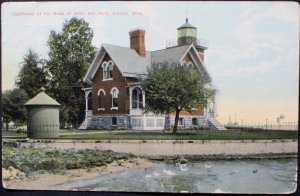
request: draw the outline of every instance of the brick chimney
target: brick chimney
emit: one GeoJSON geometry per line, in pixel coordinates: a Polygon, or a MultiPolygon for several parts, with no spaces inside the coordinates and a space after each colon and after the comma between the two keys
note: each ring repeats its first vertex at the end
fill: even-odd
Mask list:
{"type": "Polygon", "coordinates": [[[130,38],[130,48],[136,50],[139,55],[140,56],[145,57],[145,44],[144,40],[145,36],[145,31],[141,29],[137,29],[129,32],[130,38]]]}

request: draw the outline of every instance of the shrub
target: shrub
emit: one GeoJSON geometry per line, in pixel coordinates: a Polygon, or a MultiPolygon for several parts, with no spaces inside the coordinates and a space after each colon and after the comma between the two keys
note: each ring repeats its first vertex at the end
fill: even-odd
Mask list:
{"type": "Polygon", "coordinates": [[[27,129],[23,128],[18,128],[16,131],[16,133],[27,133],[27,129]]]}
{"type": "Polygon", "coordinates": [[[62,151],[56,150],[32,149],[28,149],[22,150],[15,148],[4,148],[3,153],[3,167],[6,168],[12,166],[17,169],[26,173],[29,173],[44,170],[50,172],[57,172],[61,171],[65,169],[74,169],[91,167],[102,166],[112,162],[115,160],[123,159],[127,159],[133,157],[133,154],[121,153],[117,153],[112,151],[88,150],[79,150],[81,151],[69,150],[62,151]]]}

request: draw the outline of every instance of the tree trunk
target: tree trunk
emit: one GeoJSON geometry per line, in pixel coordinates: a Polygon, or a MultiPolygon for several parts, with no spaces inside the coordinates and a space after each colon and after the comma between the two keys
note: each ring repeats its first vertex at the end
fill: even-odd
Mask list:
{"type": "Polygon", "coordinates": [[[175,134],[173,135],[177,134],[177,130],[179,117],[180,110],[178,109],[176,109],[175,120],[172,134],[175,134]]]}

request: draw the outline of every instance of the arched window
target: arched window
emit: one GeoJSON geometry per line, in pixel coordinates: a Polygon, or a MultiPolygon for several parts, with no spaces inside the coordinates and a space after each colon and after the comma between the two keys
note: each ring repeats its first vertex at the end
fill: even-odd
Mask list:
{"type": "Polygon", "coordinates": [[[137,87],[133,89],[132,92],[132,107],[133,109],[142,108],[142,93],[140,88],[137,87]]]}
{"type": "Polygon", "coordinates": [[[106,61],[105,60],[102,64],[103,72],[103,79],[107,79],[108,77],[108,65],[106,61]]]}
{"type": "Polygon", "coordinates": [[[109,77],[107,78],[113,78],[113,67],[114,65],[112,61],[109,61],[108,66],[108,75],[109,77]]]}
{"type": "Polygon", "coordinates": [[[118,89],[114,87],[114,89],[113,87],[111,91],[112,97],[112,109],[118,109],[118,96],[119,92],[118,89]]]}
{"type": "Polygon", "coordinates": [[[98,95],[98,110],[103,110],[104,111],[105,110],[105,106],[104,102],[105,98],[105,91],[102,89],[101,88],[98,92],[97,97],[98,95]]]}
{"type": "Polygon", "coordinates": [[[102,64],[103,72],[103,80],[105,80],[112,79],[113,77],[113,68],[114,64],[113,61],[109,61],[109,62],[104,61],[102,64]]]}

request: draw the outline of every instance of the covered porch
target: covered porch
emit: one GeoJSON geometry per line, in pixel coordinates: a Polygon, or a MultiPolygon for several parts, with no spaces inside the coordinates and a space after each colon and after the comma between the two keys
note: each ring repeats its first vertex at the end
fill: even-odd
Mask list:
{"type": "Polygon", "coordinates": [[[82,89],[85,93],[85,118],[91,118],[92,116],[92,87],[88,87],[90,88],[82,88],[82,89]]]}
{"type": "Polygon", "coordinates": [[[143,109],[144,109],[146,104],[145,99],[145,93],[141,88],[141,86],[137,83],[133,83],[128,86],[129,88],[129,114],[132,115],[136,116],[137,115],[143,115],[143,109]]]}
{"type": "Polygon", "coordinates": [[[164,128],[165,121],[165,117],[163,116],[156,116],[152,114],[145,114],[143,110],[145,108],[146,104],[145,97],[146,99],[145,93],[142,89],[139,83],[135,83],[128,85],[129,89],[129,114],[131,118],[130,117],[131,130],[136,131],[162,131],[164,128]]]}

